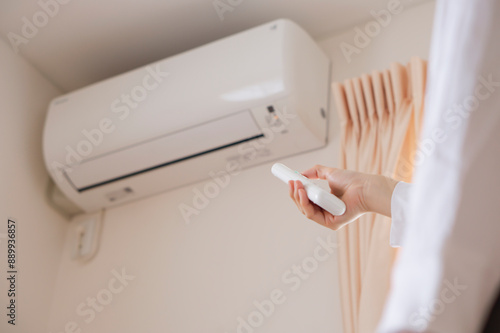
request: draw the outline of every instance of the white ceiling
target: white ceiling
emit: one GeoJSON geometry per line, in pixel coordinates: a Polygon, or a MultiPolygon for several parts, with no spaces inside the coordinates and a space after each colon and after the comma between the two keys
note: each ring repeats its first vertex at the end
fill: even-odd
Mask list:
{"type": "MultiPolygon", "coordinates": [[[[58,12],[25,44],[19,45],[19,53],[34,65],[49,79],[64,91],[70,91],[143,65],[278,18],[289,18],[300,24],[315,38],[321,38],[333,32],[353,26],[370,18],[370,11],[386,8],[389,0],[182,0],[59,0],[68,4],[59,5],[58,12]],[[216,2],[239,4],[230,11],[224,12],[224,20],[220,19],[214,6],[216,2]]],[[[38,1],[30,0],[0,0],[0,31],[9,44],[7,34],[11,32],[22,36],[23,16],[33,23],[33,16],[43,19],[38,1]]],[[[427,0],[401,0],[404,6],[410,6],[427,0]]],[[[40,3],[53,3],[57,0],[41,0],[40,3]]]]}

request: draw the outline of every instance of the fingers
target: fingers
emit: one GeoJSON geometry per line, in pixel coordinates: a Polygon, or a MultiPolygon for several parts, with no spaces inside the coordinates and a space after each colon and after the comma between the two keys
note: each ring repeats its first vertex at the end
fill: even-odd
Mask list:
{"type": "Polygon", "coordinates": [[[312,179],[327,179],[327,177],[336,169],[327,167],[320,165],[315,165],[315,166],[307,170],[302,173],[305,177],[312,179]]]}
{"type": "Polygon", "coordinates": [[[304,187],[300,181],[289,181],[289,194],[297,206],[300,211],[309,218],[314,215],[314,205],[310,202],[304,187]]]}
{"type": "Polygon", "coordinates": [[[311,219],[315,216],[317,208],[316,207],[309,199],[307,195],[307,193],[303,185],[300,181],[296,181],[295,184],[295,199],[298,206],[301,211],[307,218],[311,219]]]}
{"type": "Polygon", "coordinates": [[[328,214],[325,214],[325,226],[334,230],[338,230],[335,227],[336,217],[330,214],[331,213],[326,213],[328,214]]]}
{"type": "Polygon", "coordinates": [[[301,185],[303,185],[299,182],[290,180],[289,183],[289,194],[292,199],[296,205],[300,212],[301,211],[303,214],[304,212],[300,204],[300,198],[298,193],[298,189],[296,184],[298,183],[301,185]]]}
{"type": "Polygon", "coordinates": [[[312,218],[313,217],[315,212],[315,208],[307,196],[307,194],[304,188],[301,188],[297,191],[299,195],[299,202],[302,208],[302,211],[304,215],[308,218],[312,218]]]}
{"type": "Polygon", "coordinates": [[[336,217],[317,206],[310,201],[304,188],[302,184],[300,184],[300,188],[296,189],[299,195],[299,200],[300,206],[304,215],[308,218],[326,227],[336,230],[336,217]]]}
{"type": "Polygon", "coordinates": [[[303,185],[300,181],[289,181],[289,194],[299,210],[304,215],[308,218],[324,226],[334,230],[338,230],[341,226],[338,221],[339,217],[334,216],[315,205],[310,201],[303,185]]]}
{"type": "Polygon", "coordinates": [[[289,182],[288,180],[289,190],[289,195],[293,200],[294,198],[294,183],[291,179],[289,182]]]}

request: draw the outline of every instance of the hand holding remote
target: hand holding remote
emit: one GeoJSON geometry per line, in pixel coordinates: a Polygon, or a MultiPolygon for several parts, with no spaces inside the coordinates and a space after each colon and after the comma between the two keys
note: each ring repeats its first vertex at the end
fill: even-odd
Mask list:
{"type": "Polygon", "coordinates": [[[310,200],[328,212],[333,215],[341,215],[345,213],[346,208],[344,203],[334,195],[326,191],[309,180],[298,172],[292,170],[280,163],[275,163],[272,168],[272,173],[277,177],[286,183],[290,181],[300,181],[302,184],[306,192],[309,199],[310,200]]]}
{"type": "Polygon", "coordinates": [[[299,180],[291,180],[289,184],[290,196],[294,201],[301,212],[310,219],[330,229],[337,230],[349,223],[355,220],[360,216],[367,212],[374,212],[390,216],[390,206],[392,194],[397,181],[380,175],[371,175],[353,171],[325,167],[318,165],[302,173],[302,175],[310,179],[323,179],[327,180],[332,193],[343,201],[346,207],[345,213],[339,216],[331,214],[309,200],[305,187],[299,180]]]}

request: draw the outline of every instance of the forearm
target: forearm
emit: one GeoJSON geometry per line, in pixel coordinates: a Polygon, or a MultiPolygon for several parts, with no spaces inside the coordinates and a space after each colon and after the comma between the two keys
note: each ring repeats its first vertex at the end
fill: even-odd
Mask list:
{"type": "Polygon", "coordinates": [[[394,189],[398,181],[391,178],[378,175],[368,175],[363,188],[365,205],[366,210],[369,212],[374,212],[386,216],[391,217],[391,201],[394,189]]]}

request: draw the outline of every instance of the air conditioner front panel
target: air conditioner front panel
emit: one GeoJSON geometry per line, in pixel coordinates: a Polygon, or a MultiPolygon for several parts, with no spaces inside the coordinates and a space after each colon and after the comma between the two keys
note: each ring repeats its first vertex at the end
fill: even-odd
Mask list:
{"type": "Polygon", "coordinates": [[[161,167],[165,167],[225,148],[262,137],[263,133],[256,123],[250,111],[246,110],[235,114],[217,119],[166,135],[100,156],[90,159],[69,167],[65,171],[65,176],[79,193],[161,167]]]}

